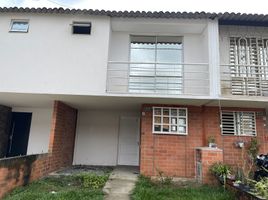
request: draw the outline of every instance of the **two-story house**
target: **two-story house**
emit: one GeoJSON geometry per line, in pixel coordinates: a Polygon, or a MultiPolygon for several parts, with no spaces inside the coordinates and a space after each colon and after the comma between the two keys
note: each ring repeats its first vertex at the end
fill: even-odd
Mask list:
{"type": "Polygon", "coordinates": [[[142,174],[154,176],[160,171],[169,176],[189,178],[196,178],[195,148],[207,146],[207,141],[210,136],[214,137],[218,146],[223,152],[223,161],[234,166],[242,165],[241,150],[237,145],[238,142],[247,142],[254,136],[261,142],[261,152],[268,153],[268,131],[266,127],[266,109],[268,105],[268,15],[258,15],[226,13],[222,14],[208,13],[142,12],[127,12],[87,10],[16,8],[0,8],[0,67],[1,71],[0,88],[0,134],[1,138],[0,152],[2,157],[38,154],[48,154],[56,152],[57,156],[48,161],[59,163],[53,170],[69,164],[82,165],[102,165],[109,166],[124,165],[139,166],[142,174]]]}

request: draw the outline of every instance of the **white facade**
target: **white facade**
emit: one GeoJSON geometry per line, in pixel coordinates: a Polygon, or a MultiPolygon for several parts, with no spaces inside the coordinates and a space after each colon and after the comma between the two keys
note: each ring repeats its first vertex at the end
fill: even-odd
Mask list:
{"type": "Polygon", "coordinates": [[[0,79],[0,92],[29,93],[63,94],[104,95],[106,88],[106,69],[108,57],[108,49],[110,30],[110,19],[106,17],[98,17],[78,15],[57,15],[27,14],[1,14],[0,21],[0,30],[1,74],[5,74],[6,79],[0,79]],[[91,35],[74,35],[71,31],[73,21],[91,22],[93,27],[91,35]],[[9,32],[11,19],[25,19],[29,20],[29,33],[14,33],[9,32]]]}
{"type": "MultiPolygon", "coordinates": [[[[214,43],[216,49],[218,46],[214,42],[217,38],[212,31],[214,25],[217,29],[217,20],[207,20],[167,19],[139,19],[111,18],[104,16],[45,14],[13,13],[1,13],[0,28],[1,73],[6,74],[8,78],[0,80],[0,92],[28,93],[37,94],[60,94],[83,95],[115,95],[106,92],[109,77],[107,77],[107,66],[112,65],[108,62],[129,62],[130,35],[171,36],[181,36],[183,39],[183,62],[184,68],[183,95],[188,97],[195,96],[201,96],[209,98],[217,95],[217,88],[212,89],[214,81],[209,80],[215,75],[211,65],[215,66],[216,62],[210,61],[216,57],[211,52],[209,45],[214,43]],[[72,34],[72,22],[92,22],[92,30],[91,35],[76,35],[72,34]],[[28,33],[19,33],[9,32],[11,21],[13,19],[24,19],[29,20],[29,29],[28,33]]],[[[131,96],[136,94],[127,93],[126,95],[131,96]]],[[[138,94],[139,97],[145,94],[138,94]]],[[[175,96],[180,98],[180,94],[175,96]]],[[[153,96],[162,96],[157,94],[153,96]]]]}

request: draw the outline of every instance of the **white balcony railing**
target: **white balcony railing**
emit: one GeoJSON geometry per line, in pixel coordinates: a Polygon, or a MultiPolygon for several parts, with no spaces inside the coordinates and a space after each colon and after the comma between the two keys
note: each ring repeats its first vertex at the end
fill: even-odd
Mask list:
{"type": "Polygon", "coordinates": [[[209,95],[209,78],[208,63],[167,63],[133,62],[123,62],[112,61],[108,62],[107,81],[107,93],[125,93],[148,94],[171,95],[209,95]]]}
{"type": "Polygon", "coordinates": [[[224,64],[226,65],[221,65],[221,84],[222,94],[225,95],[232,95],[253,96],[268,96],[268,66],[260,65],[249,65],[235,64],[237,65],[229,64],[224,64]]]}

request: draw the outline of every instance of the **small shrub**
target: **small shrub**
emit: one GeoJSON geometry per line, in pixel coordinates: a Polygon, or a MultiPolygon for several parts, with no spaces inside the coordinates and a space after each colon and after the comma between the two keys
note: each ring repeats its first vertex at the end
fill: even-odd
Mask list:
{"type": "Polygon", "coordinates": [[[267,199],[268,199],[268,178],[263,178],[263,179],[257,182],[256,181],[255,187],[256,193],[261,196],[267,199]]]}
{"type": "Polygon", "coordinates": [[[231,167],[229,165],[225,164],[218,162],[220,163],[214,163],[210,168],[211,173],[223,179],[223,185],[225,189],[226,183],[226,179],[231,173],[231,167]]]}
{"type": "Polygon", "coordinates": [[[168,176],[165,176],[163,171],[159,170],[157,170],[159,179],[161,185],[171,185],[171,184],[173,180],[173,178],[168,176]]]}
{"type": "Polygon", "coordinates": [[[78,177],[81,182],[81,183],[85,188],[98,189],[103,187],[108,179],[109,175],[108,174],[104,175],[99,175],[92,173],[86,173],[78,175],[78,177]]]}

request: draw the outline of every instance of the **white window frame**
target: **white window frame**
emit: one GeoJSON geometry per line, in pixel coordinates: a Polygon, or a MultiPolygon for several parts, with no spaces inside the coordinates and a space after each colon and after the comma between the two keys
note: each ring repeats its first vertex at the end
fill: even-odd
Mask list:
{"type": "Polygon", "coordinates": [[[221,126],[221,134],[224,136],[242,136],[253,137],[257,136],[257,131],[256,116],[256,112],[252,111],[236,111],[224,110],[220,112],[221,126]],[[251,129],[256,133],[248,134],[242,133],[245,131],[240,129],[242,128],[239,126],[239,122],[236,121],[237,117],[236,115],[240,114],[243,113],[249,113],[253,114],[254,118],[253,124],[254,122],[254,128],[251,129]],[[233,135],[231,131],[228,133],[224,133],[223,120],[223,114],[226,113],[233,114],[234,120],[233,124],[234,124],[233,130],[234,128],[234,132],[233,135]]]}
{"type": "MultiPolygon", "coordinates": [[[[153,112],[152,119],[152,133],[155,134],[172,135],[188,135],[188,109],[184,107],[153,107],[152,112],[153,112]],[[178,131],[179,123],[179,119],[185,119],[186,121],[185,128],[186,132],[185,133],[181,133],[178,131]],[[175,117],[177,118],[177,122],[176,127],[177,125],[177,130],[176,132],[172,132],[171,129],[172,123],[171,125],[170,119],[171,121],[171,117],[175,117]],[[163,109],[169,109],[169,115],[166,117],[169,117],[169,124],[164,124],[163,121],[163,117],[164,117],[163,113],[163,109]],[[166,132],[162,131],[162,126],[164,125],[169,125],[169,132],[166,132]],[[161,123],[155,123],[154,119],[156,118],[154,117],[161,117],[161,123]],[[172,116],[171,113],[171,109],[173,109],[177,110],[177,114],[176,116],[172,116]],[[179,116],[179,110],[185,110],[185,114],[186,113],[184,117],[183,116],[179,116]],[[161,109],[161,115],[155,115],[155,109],[161,109]],[[160,131],[155,131],[154,127],[156,126],[154,125],[160,125],[161,129],[160,131]]],[[[175,124],[174,125],[175,127],[175,124]]]]}
{"type": "Polygon", "coordinates": [[[24,19],[12,19],[10,25],[10,26],[9,32],[22,33],[28,33],[29,29],[29,24],[30,26],[29,21],[30,20],[24,19]],[[13,25],[15,22],[20,22],[27,23],[28,24],[27,29],[28,30],[20,30],[12,29],[13,25]]]}
{"type": "MultiPolygon", "coordinates": [[[[133,93],[140,93],[159,94],[168,94],[179,95],[184,93],[184,67],[183,63],[184,55],[184,37],[181,35],[130,35],[129,46],[129,61],[130,63],[128,67],[128,92],[133,93]],[[131,47],[132,39],[132,37],[150,37],[155,38],[154,43],[156,45],[154,49],[154,60],[152,63],[144,62],[145,65],[146,63],[154,65],[155,69],[152,72],[156,73],[153,75],[149,75],[153,80],[154,78],[154,83],[152,83],[154,88],[149,89],[147,88],[132,88],[131,85],[131,80],[132,76],[131,74],[132,70],[131,65],[132,62],[131,57],[131,53],[132,49],[137,49],[131,47]],[[175,63],[168,63],[157,62],[157,51],[160,49],[157,46],[158,38],[160,37],[176,37],[180,38],[181,46],[181,48],[177,49],[171,49],[173,50],[177,50],[181,51],[181,62],[175,63]],[[156,74],[162,71],[157,71],[157,65],[161,64],[169,66],[177,65],[179,66],[181,71],[180,75],[174,76],[169,76],[167,75],[162,77],[173,79],[181,79],[173,84],[179,84],[178,88],[173,89],[172,87],[165,89],[157,88],[156,79],[162,76],[160,76],[156,74]]],[[[168,81],[167,85],[171,83],[169,82],[168,81]]],[[[143,76],[144,75],[139,76],[142,78],[143,76]]],[[[138,48],[141,49],[145,49],[143,48],[138,48]]],[[[143,62],[140,62],[141,65],[143,62]]],[[[142,83],[139,84],[142,85],[142,83]]]]}

